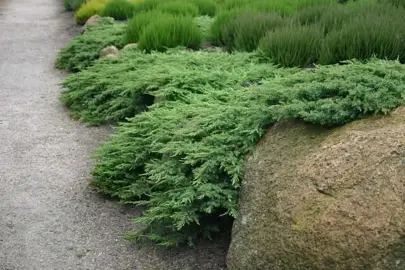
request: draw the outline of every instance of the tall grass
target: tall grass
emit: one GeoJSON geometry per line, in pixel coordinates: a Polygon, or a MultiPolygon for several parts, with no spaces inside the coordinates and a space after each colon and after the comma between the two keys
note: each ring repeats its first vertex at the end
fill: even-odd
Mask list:
{"type": "MultiPolygon", "coordinates": [[[[326,37],[324,42],[321,60],[320,62],[324,64],[331,64],[348,59],[367,59],[375,56],[379,58],[393,60],[398,58],[401,62],[405,62],[405,29],[402,20],[397,18],[394,14],[377,15],[377,14],[368,13],[367,15],[351,20],[350,23],[343,24],[341,29],[330,32],[326,37]]],[[[396,16],[402,16],[398,12],[396,16]]],[[[401,14],[405,17],[405,12],[401,14]]]]}
{"type": "Polygon", "coordinates": [[[305,67],[309,66],[317,62],[320,56],[320,51],[322,46],[323,34],[322,29],[317,25],[302,26],[298,25],[291,25],[287,27],[276,29],[267,33],[260,42],[260,50],[274,62],[283,66],[290,67],[296,66],[305,67]]]}
{"type": "Polygon", "coordinates": [[[229,37],[224,38],[225,46],[231,49],[242,51],[246,51],[250,52],[256,50],[260,40],[268,31],[272,31],[278,28],[284,26],[289,22],[276,13],[251,12],[248,12],[237,15],[234,20],[223,28],[224,33],[229,37]]]}
{"type": "Polygon", "coordinates": [[[86,0],[63,0],[64,8],[69,11],[74,11],[78,9],[85,3],[86,3],[86,0]]]}
{"type": "Polygon", "coordinates": [[[106,4],[102,12],[102,16],[113,17],[114,19],[121,20],[126,20],[133,17],[134,13],[134,8],[135,4],[132,3],[127,0],[109,0],[106,4]]]}
{"type": "Polygon", "coordinates": [[[176,16],[170,16],[158,17],[144,29],[139,41],[139,48],[148,52],[156,50],[157,51],[163,51],[169,48],[180,46],[193,49],[198,49],[202,43],[203,37],[201,30],[196,24],[192,17],[176,16]]]}
{"type": "Polygon", "coordinates": [[[230,11],[222,12],[216,16],[212,24],[211,25],[209,37],[210,42],[214,45],[221,46],[232,43],[232,40],[229,40],[230,33],[227,33],[228,29],[231,29],[231,26],[234,20],[240,11],[238,10],[232,10],[230,11]]]}
{"type": "Polygon", "coordinates": [[[134,43],[138,42],[145,28],[152,22],[157,18],[161,18],[165,16],[167,17],[171,15],[167,14],[166,14],[159,11],[148,11],[146,12],[142,12],[137,14],[129,21],[124,40],[126,44],[130,43],[134,43]]]}
{"type": "Polygon", "coordinates": [[[178,15],[182,15],[195,17],[199,14],[199,10],[197,6],[191,3],[189,3],[182,1],[172,1],[174,2],[169,2],[160,4],[156,7],[156,11],[157,10],[168,13],[178,15]]]}
{"type": "Polygon", "coordinates": [[[191,0],[188,2],[192,3],[197,6],[199,11],[199,15],[203,16],[207,16],[214,17],[216,14],[217,6],[215,2],[215,0],[191,0]]]}

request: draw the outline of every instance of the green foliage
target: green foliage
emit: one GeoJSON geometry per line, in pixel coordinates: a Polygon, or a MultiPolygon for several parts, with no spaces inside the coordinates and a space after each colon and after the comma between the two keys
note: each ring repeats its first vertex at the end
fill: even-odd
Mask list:
{"type": "MultiPolygon", "coordinates": [[[[237,201],[239,188],[244,174],[244,157],[256,144],[272,123],[289,119],[300,119],[310,123],[328,126],[342,125],[350,121],[375,113],[388,113],[405,102],[405,67],[397,62],[374,60],[366,64],[354,62],[343,65],[318,67],[314,69],[307,69],[288,75],[288,71],[284,71],[285,76],[277,76],[264,82],[260,86],[246,87],[236,85],[223,88],[207,87],[203,93],[190,94],[182,99],[155,104],[150,110],[135,117],[119,127],[116,134],[97,151],[93,183],[102,192],[120,198],[122,202],[146,206],[147,210],[141,218],[135,218],[135,222],[144,225],[142,230],[135,233],[135,238],[139,240],[145,237],[156,241],[162,245],[174,245],[186,242],[192,243],[198,237],[207,237],[218,230],[218,222],[226,216],[234,217],[237,212],[237,201]]],[[[268,72],[275,74],[282,71],[268,67],[268,72]]]]}
{"type": "Polygon", "coordinates": [[[101,24],[97,26],[92,26],[88,28],[85,33],[74,38],[66,47],[61,50],[57,56],[56,63],[56,68],[76,72],[84,69],[93,64],[93,63],[99,56],[100,51],[104,48],[110,45],[116,46],[119,48],[123,46],[123,39],[126,28],[126,24],[114,23],[104,17],[101,24]]]}
{"type": "MultiPolygon", "coordinates": [[[[294,14],[298,11],[307,8],[299,17],[295,20],[299,22],[310,19],[314,20],[321,16],[322,12],[326,11],[326,7],[338,6],[337,2],[328,0],[285,0],[267,1],[261,0],[257,1],[251,0],[226,0],[221,4],[222,12],[216,17],[211,29],[211,41],[214,45],[223,46],[230,50],[233,49],[251,51],[256,49],[260,40],[266,33],[289,23],[289,18],[284,18],[284,16],[294,14]],[[315,8],[308,9],[313,6],[315,8]]],[[[303,25],[308,23],[302,22],[303,25]]]]}
{"type": "Polygon", "coordinates": [[[321,63],[336,63],[343,60],[350,59],[367,59],[373,56],[384,59],[389,59],[393,60],[399,58],[400,62],[405,62],[405,30],[402,19],[405,17],[405,11],[402,9],[393,9],[389,12],[383,12],[388,10],[381,8],[368,11],[350,20],[350,23],[344,23],[340,29],[336,29],[328,34],[325,39],[321,59],[321,63]]]}
{"type": "Polygon", "coordinates": [[[214,45],[219,46],[225,46],[226,44],[233,43],[231,42],[233,41],[229,42],[229,33],[226,32],[226,29],[231,29],[231,26],[237,15],[238,15],[239,11],[234,10],[230,11],[223,12],[216,16],[211,26],[209,38],[210,42],[214,45]]]}
{"type": "Polygon", "coordinates": [[[196,24],[201,30],[202,33],[204,37],[204,40],[208,40],[209,39],[210,29],[214,19],[208,16],[199,16],[194,19],[196,24]]]}
{"type": "Polygon", "coordinates": [[[397,7],[400,7],[405,8],[405,1],[403,0],[379,0],[379,2],[384,3],[388,3],[393,5],[397,7]]]}
{"type": "Polygon", "coordinates": [[[139,40],[139,48],[148,52],[156,50],[157,51],[163,51],[169,48],[174,48],[180,46],[193,49],[198,49],[200,46],[203,39],[202,33],[191,17],[175,16],[166,16],[157,18],[145,28],[139,40]]]}
{"type": "Polygon", "coordinates": [[[224,0],[220,5],[220,9],[224,11],[234,10],[235,9],[249,11],[271,12],[275,12],[280,14],[284,16],[291,15],[295,14],[298,10],[308,7],[327,3],[338,3],[334,0],[274,0],[270,1],[266,0],[224,0]]]}
{"type": "Polygon", "coordinates": [[[194,4],[181,1],[174,1],[172,2],[168,2],[158,5],[156,9],[160,11],[172,14],[178,15],[182,15],[196,17],[199,13],[198,7],[194,4]]]}
{"type": "Polygon", "coordinates": [[[274,0],[270,1],[264,0],[259,1],[253,0],[249,7],[255,10],[265,12],[276,12],[284,16],[294,15],[297,11],[307,7],[326,4],[329,3],[336,3],[336,0],[274,0]]]}
{"type": "Polygon", "coordinates": [[[402,20],[405,16],[405,10],[400,7],[396,7],[389,4],[381,4],[359,1],[361,2],[350,2],[343,5],[325,5],[301,10],[295,17],[291,26],[268,33],[261,41],[260,50],[278,64],[285,66],[307,66],[313,63],[333,64],[343,60],[354,59],[364,60],[374,56],[384,59],[389,59],[393,60],[399,58],[400,62],[405,62],[405,32],[402,20]]]}
{"type": "Polygon", "coordinates": [[[181,49],[174,49],[164,53],[155,53],[147,54],[137,51],[123,51],[118,59],[103,59],[97,62],[92,67],[70,76],[62,83],[65,90],[61,96],[62,102],[70,108],[74,118],[79,119],[90,125],[100,124],[106,121],[119,121],[131,117],[156,101],[175,100],[182,99],[190,93],[203,93],[206,88],[220,89],[243,83],[247,85],[256,83],[266,78],[273,76],[271,64],[259,64],[259,59],[256,55],[245,53],[229,54],[222,52],[188,52],[181,49]]]}
{"type": "Polygon", "coordinates": [[[207,16],[214,17],[216,13],[216,8],[217,8],[216,4],[214,0],[191,0],[190,2],[197,6],[199,11],[199,15],[203,16],[207,16]]]}
{"type": "Polygon", "coordinates": [[[139,12],[151,11],[152,10],[156,8],[159,4],[165,3],[168,1],[166,0],[145,0],[139,3],[135,4],[135,8],[134,8],[136,13],[139,12]]]}
{"type": "Polygon", "coordinates": [[[106,0],[89,0],[79,8],[75,14],[75,17],[76,23],[81,24],[85,24],[86,21],[92,16],[98,14],[100,14],[103,9],[105,5],[106,0]]]}
{"type": "Polygon", "coordinates": [[[156,20],[156,18],[161,18],[159,19],[163,20],[163,18],[172,17],[168,14],[166,14],[159,11],[150,11],[146,12],[141,12],[137,14],[129,21],[127,29],[125,36],[125,44],[138,42],[145,28],[152,22],[156,20]]]}
{"type": "Polygon", "coordinates": [[[276,29],[272,32],[268,32],[266,36],[260,41],[260,50],[275,63],[288,67],[298,66],[303,67],[307,67],[317,62],[319,58],[320,52],[322,45],[323,34],[321,29],[316,25],[303,26],[299,25],[290,25],[292,26],[276,29]]]}
{"type": "Polygon", "coordinates": [[[214,0],[177,0],[173,1],[161,0],[144,0],[144,1],[136,4],[134,9],[138,12],[146,11],[150,11],[155,9],[159,9],[170,13],[181,14],[186,14],[190,15],[197,16],[197,14],[202,15],[214,16],[216,12],[216,4],[214,0]],[[197,7],[197,13],[195,13],[195,6],[197,7]]]}
{"type": "Polygon", "coordinates": [[[121,20],[126,20],[131,18],[135,15],[134,14],[135,5],[127,0],[111,0],[106,2],[106,4],[103,11],[102,10],[102,15],[108,17],[113,17],[114,19],[121,20]]]}
{"type": "Polygon", "coordinates": [[[301,10],[296,14],[294,18],[296,22],[302,25],[308,25],[316,23],[319,23],[322,17],[326,17],[325,14],[332,12],[339,13],[335,11],[338,9],[344,8],[343,7],[339,5],[335,4],[326,4],[316,5],[305,8],[301,10]]]}
{"type": "Polygon", "coordinates": [[[234,20],[222,28],[223,44],[229,49],[233,49],[241,51],[248,51],[248,52],[256,50],[260,40],[268,31],[272,31],[287,24],[287,20],[283,19],[280,15],[273,13],[246,12],[237,15],[234,20]]]}

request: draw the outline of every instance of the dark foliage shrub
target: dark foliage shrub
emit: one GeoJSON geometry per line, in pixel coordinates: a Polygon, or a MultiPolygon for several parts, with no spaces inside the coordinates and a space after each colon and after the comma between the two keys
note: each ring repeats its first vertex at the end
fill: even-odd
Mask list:
{"type": "Polygon", "coordinates": [[[337,9],[342,8],[337,5],[337,3],[333,3],[335,4],[328,4],[314,5],[303,9],[297,12],[297,13],[294,17],[294,22],[303,25],[308,25],[316,23],[319,23],[322,17],[323,17],[332,10],[334,11],[337,9]]]}
{"type": "Polygon", "coordinates": [[[260,42],[260,51],[275,63],[287,67],[299,66],[300,67],[307,67],[317,62],[319,58],[321,47],[322,49],[323,33],[321,28],[316,25],[303,26],[299,25],[292,25],[282,28],[276,29],[267,33],[260,42]]]}
{"type": "Polygon", "coordinates": [[[139,40],[139,48],[146,51],[163,51],[169,48],[174,48],[179,46],[194,49],[198,49],[202,43],[203,37],[201,30],[196,24],[193,18],[181,16],[166,16],[162,17],[158,17],[143,30],[139,40]]]}
{"type": "MultiPolygon", "coordinates": [[[[394,14],[379,15],[368,13],[367,16],[362,16],[356,19],[351,20],[350,23],[344,23],[340,30],[335,30],[331,32],[326,36],[323,47],[321,62],[325,64],[336,63],[343,60],[352,59],[367,59],[375,56],[382,59],[388,59],[392,60],[397,59],[404,63],[405,59],[405,30],[402,19],[398,19],[394,14]]],[[[401,15],[397,13],[401,18],[405,18],[405,12],[401,15]]]]}
{"type": "Polygon", "coordinates": [[[229,38],[230,34],[226,32],[226,29],[231,29],[231,26],[239,12],[240,11],[234,10],[230,11],[222,12],[216,16],[212,24],[211,25],[209,37],[210,41],[213,45],[220,46],[227,46],[225,45],[233,42],[228,40],[230,39],[229,38]]]}
{"type": "Polygon", "coordinates": [[[275,30],[277,28],[284,26],[289,22],[276,13],[245,12],[237,15],[232,22],[225,25],[222,29],[224,46],[231,50],[248,51],[248,52],[256,50],[260,40],[267,32],[275,30]]]}
{"type": "Polygon", "coordinates": [[[102,12],[102,15],[107,17],[111,17],[118,20],[126,20],[132,18],[134,14],[134,7],[135,5],[127,0],[111,0],[106,2],[106,4],[102,12]]]}

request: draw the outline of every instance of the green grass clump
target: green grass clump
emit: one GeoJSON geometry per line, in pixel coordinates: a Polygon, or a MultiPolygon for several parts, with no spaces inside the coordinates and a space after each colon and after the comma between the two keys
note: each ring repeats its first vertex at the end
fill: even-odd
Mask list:
{"type": "Polygon", "coordinates": [[[56,67],[59,69],[75,72],[82,70],[93,64],[93,63],[99,56],[100,51],[104,48],[110,45],[116,46],[119,48],[123,46],[123,39],[126,28],[126,24],[114,23],[103,17],[102,23],[97,26],[93,26],[88,28],[85,33],[76,37],[64,48],[58,53],[56,61],[56,67]]]}
{"type": "Polygon", "coordinates": [[[217,7],[215,0],[191,0],[190,2],[197,6],[199,11],[199,15],[203,16],[207,16],[214,17],[216,13],[217,7]]]}
{"type": "Polygon", "coordinates": [[[134,8],[136,13],[139,12],[143,12],[150,11],[156,9],[156,7],[160,4],[165,3],[168,1],[166,0],[145,0],[141,2],[135,4],[135,8],[134,8]]]}
{"type": "Polygon", "coordinates": [[[170,17],[168,18],[172,17],[168,14],[163,13],[159,11],[149,11],[145,12],[141,12],[137,14],[129,21],[127,29],[125,36],[125,42],[126,44],[130,43],[134,43],[138,42],[145,28],[152,22],[156,20],[156,18],[160,18],[162,20],[165,18],[170,17]]]}
{"type": "Polygon", "coordinates": [[[102,16],[111,17],[118,20],[126,20],[131,18],[135,15],[134,14],[135,5],[127,0],[111,0],[106,2],[106,4],[102,12],[102,16]]]}
{"type": "Polygon", "coordinates": [[[334,12],[334,15],[339,14],[340,11],[343,7],[342,5],[338,5],[337,2],[334,4],[324,4],[311,6],[298,11],[294,18],[295,21],[299,24],[304,25],[308,25],[316,23],[319,23],[322,17],[328,17],[324,15],[327,14],[331,12],[331,11],[334,12]],[[339,11],[337,12],[336,13],[337,8],[339,11]]]}
{"type": "MultiPolygon", "coordinates": [[[[405,29],[402,20],[395,17],[395,14],[389,14],[382,16],[372,16],[376,14],[368,14],[343,25],[341,29],[330,32],[325,39],[321,60],[321,62],[326,64],[333,63],[348,59],[367,59],[375,56],[382,59],[389,59],[393,60],[398,58],[401,62],[405,62],[405,29]]],[[[405,12],[401,15],[405,16],[405,12]]]]}
{"type": "Polygon", "coordinates": [[[174,1],[172,2],[168,2],[158,5],[156,9],[160,11],[172,14],[196,17],[199,13],[198,7],[194,4],[181,1],[174,1]]]}
{"type": "Polygon", "coordinates": [[[219,46],[226,46],[226,44],[231,44],[233,39],[229,40],[229,34],[227,31],[228,29],[232,29],[232,26],[235,19],[240,12],[239,10],[232,10],[230,11],[222,12],[216,16],[212,24],[211,25],[209,37],[210,42],[214,45],[219,46]]]}
{"type": "MultiPolygon", "coordinates": [[[[218,231],[221,220],[238,215],[237,201],[240,185],[244,175],[244,157],[252,150],[271,124],[281,120],[298,119],[311,123],[330,127],[344,124],[371,114],[381,113],[385,114],[405,103],[405,67],[397,62],[374,60],[366,64],[356,62],[343,65],[318,67],[314,69],[308,69],[289,75],[269,79],[261,85],[252,87],[235,86],[219,89],[208,86],[203,94],[190,94],[184,99],[157,104],[148,111],[130,119],[119,127],[116,134],[97,151],[93,183],[102,192],[120,198],[122,202],[146,206],[146,210],[141,217],[135,218],[135,222],[143,225],[143,229],[131,235],[137,240],[149,238],[161,245],[169,246],[181,243],[192,243],[201,237],[207,237],[218,231]]],[[[269,68],[268,72],[281,72],[280,70],[269,68]]]]}
{"type": "Polygon", "coordinates": [[[181,49],[174,49],[164,53],[157,53],[145,54],[138,51],[123,51],[118,59],[102,59],[96,62],[94,66],[66,78],[63,84],[65,90],[61,96],[62,102],[70,108],[74,118],[79,119],[90,125],[102,124],[106,121],[121,121],[138,113],[145,110],[148,106],[157,101],[174,100],[182,99],[190,93],[202,93],[211,88],[220,89],[240,84],[248,85],[258,83],[265,78],[274,77],[272,64],[260,64],[260,60],[257,55],[245,53],[229,54],[222,52],[188,52],[181,49]]]}
{"type": "Polygon", "coordinates": [[[193,49],[198,49],[202,43],[203,37],[201,30],[196,24],[193,18],[180,16],[166,16],[157,18],[145,28],[139,40],[139,48],[148,52],[156,50],[157,51],[163,51],[168,48],[172,48],[180,46],[193,49]]]}
{"type": "Polygon", "coordinates": [[[268,31],[272,31],[287,24],[287,20],[286,20],[276,13],[248,12],[237,15],[233,21],[225,26],[222,30],[224,38],[225,47],[232,50],[246,51],[250,52],[256,50],[260,40],[268,31]]]}
{"type": "Polygon", "coordinates": [[[307,67],[317,62],[320,56],[320,51],[322,46],[323,34],[322,30],[316,25],[303,26],[299,25],[290,25],[292,26],[277,29],[273,31],[268,32],[266,36],[260,41],[260,51],[270,58],[275,63],[287,67],[299,66],[302,67],[307,67]]]}

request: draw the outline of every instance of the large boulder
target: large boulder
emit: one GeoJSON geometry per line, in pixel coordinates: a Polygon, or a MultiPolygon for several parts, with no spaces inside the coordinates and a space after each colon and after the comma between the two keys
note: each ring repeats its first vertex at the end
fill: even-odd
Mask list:
{"type": "Polygon", "coordinates": [[[272,127],[258,145],[254,153],[247,158],[246,179],[242,186],[240,201],[240,213],[234,225],[232,241],[228,255],[228,266],[230,270],[281,269],[285,270],[300,269],[405,269],[405,108],[399,108],[389,117],[372,117],[330,130],[295,122],[282,123],[272,127]]]}

